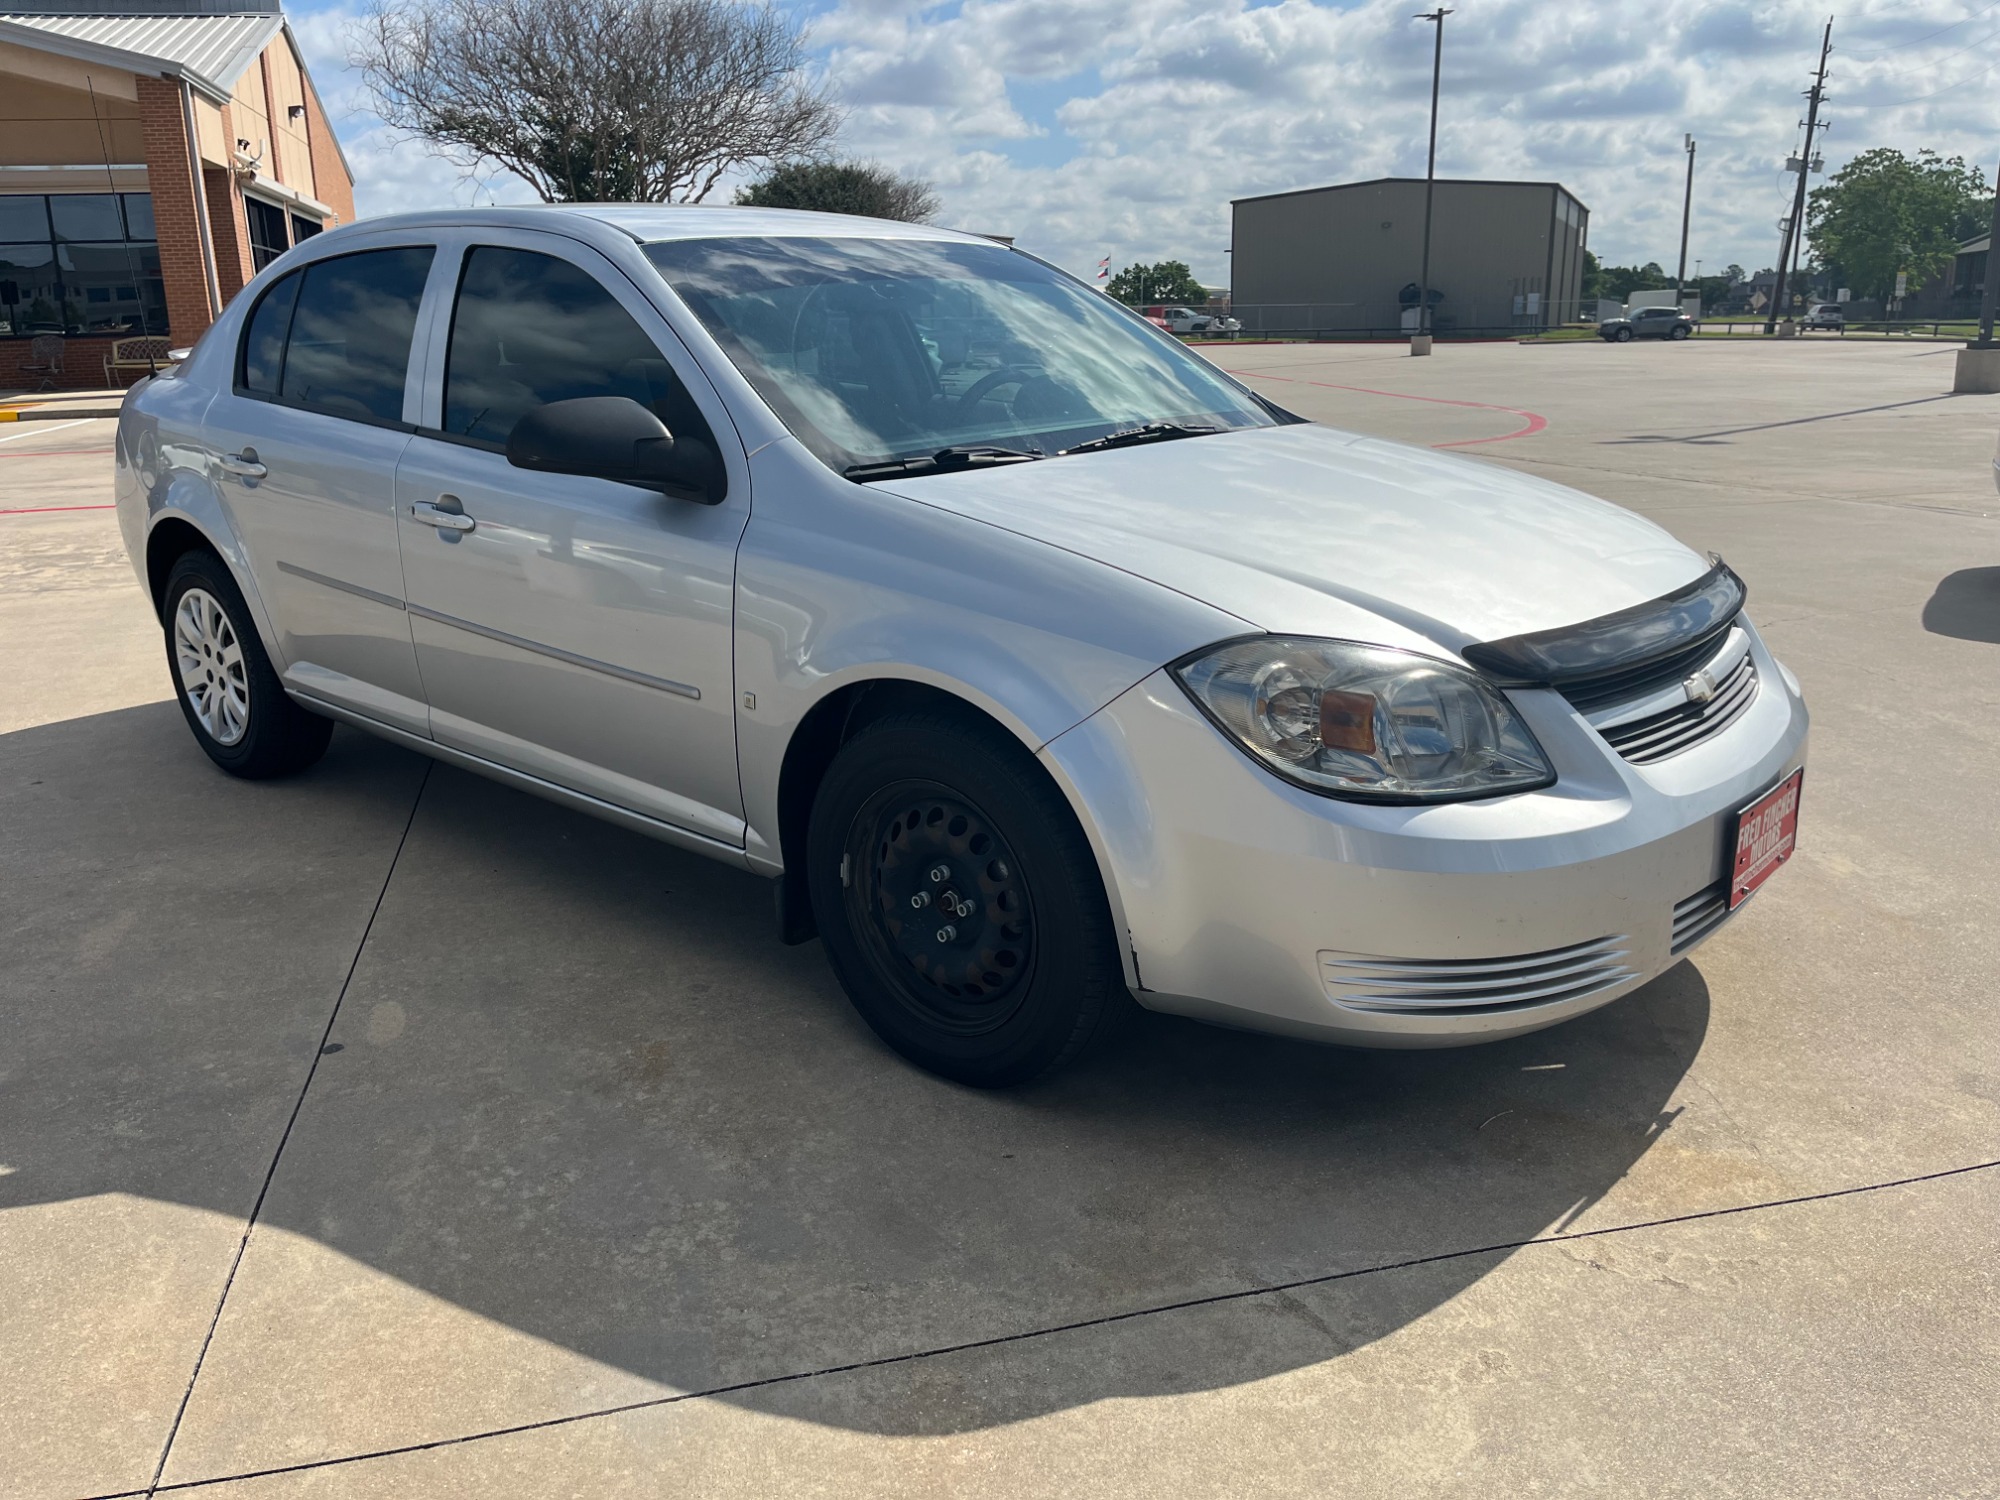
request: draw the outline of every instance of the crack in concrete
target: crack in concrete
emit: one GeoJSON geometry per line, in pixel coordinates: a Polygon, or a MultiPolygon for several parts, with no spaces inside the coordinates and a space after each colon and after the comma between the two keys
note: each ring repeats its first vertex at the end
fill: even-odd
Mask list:
{"type": "Polygon", "coordinates": [[[405,846],[435,762],[427,759],[407,818],[347,970],[309,1064],[295,1103],[277,1144],[226,1275],[217,1305],[164,1443],[153,1477],[143,1491],[125,1492],[150,1497],[163,1488],[172,1489],[183,1486],[162,1486],[164,1471],[235,1280],[287,1144],[300,1115],[343,1002],[370,937],[405,846]]]}
{"type": "Polygon", "coordinates": [[[586,1421],[862,1371],[882,1369],[955,1354],[985,1350],[1172,1313],[1262,1298],[1279,1298],[1295,1309],[1301,1305],[1290,1294],[1299,1290],[1389,1272],[1544,1245],[1563,1246],[1614,1235],[1850,1197],[1933,1182],[2000,1168],[2000,1158],[1887,1181],[1756,1203],[1698,1211],[1639,1222],[1462,1249],[1168,1303],[981,1339],[739,1382],[418,1443],[170,1484],[154,1483],[149,1489],[96,1496],[90,1500],[125,1500],[252,1479],[310,1471],[423,1452],[575,1424],[586,1421]]]}

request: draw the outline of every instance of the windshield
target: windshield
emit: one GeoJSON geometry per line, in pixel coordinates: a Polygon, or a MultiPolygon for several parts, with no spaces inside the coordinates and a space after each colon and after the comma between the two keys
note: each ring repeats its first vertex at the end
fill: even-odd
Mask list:
{"type": "Polygon", "coordinates": [[[1275,425],[1279,419],[1201,360],[1107,298],[1033,259],[996,245],[917,240],[747,238],[670,241],[647,245],[646,254],[797,438],[839,472],[970,449],[1010,449],[1010,456],[1049,455],[1139,428],[1171,434],[1275,425]]]}

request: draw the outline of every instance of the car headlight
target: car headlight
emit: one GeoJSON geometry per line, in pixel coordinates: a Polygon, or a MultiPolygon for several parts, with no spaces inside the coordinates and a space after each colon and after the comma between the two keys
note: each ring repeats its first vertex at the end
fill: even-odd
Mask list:
{"type": "Polygon", "coordinates": [[[1182,661],[1170,670],[1198,705],[1250,754],[1281,776],[1315,791],[1346,798],[1397,803],[1439,802],[1500,795],[1550,785],[1555,772],[1528,728],[1497,689],[1460,665],[1410,652],[1346,641],[1261,636],[1225,643],[1182,661]]]}

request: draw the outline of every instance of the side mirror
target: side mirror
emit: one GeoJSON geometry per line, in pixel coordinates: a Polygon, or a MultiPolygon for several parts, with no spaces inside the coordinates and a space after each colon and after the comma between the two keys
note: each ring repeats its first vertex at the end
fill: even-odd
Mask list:
{"type": "Polygon", "coordinates": [[[726,474],[718,455],[700,439],[676,439],[654,413],[628,396],[570,398],[532,408],[517,420],[507,440],[506,455],[511,465],[529,470],[592,477],[641,486],[703,504],[718,504],[726,497],[726,474]]]}

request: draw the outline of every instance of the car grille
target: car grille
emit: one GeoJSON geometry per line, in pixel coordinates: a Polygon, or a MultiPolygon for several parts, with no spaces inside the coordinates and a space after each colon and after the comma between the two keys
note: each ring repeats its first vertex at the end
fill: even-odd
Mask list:
{"type": "Polygon", "coordinates": [[[1674,907],[1670,951],[1677,958],[1694,947],[1724,923],[1732,914],[1728,906],[1729,881],[1725,878],[1678,902],[1674,907]]]}
{"type": "Polygon", "coordinates": [[[1345,1007],[1379,1013],[1484,1014],[1578,1000],[1636,979],[1638,973],[1629,966],[1629,938],[1620,935],[1536,953],[1485,959],[1409,959],[1331,952],[1319,954],[1323,980],[1332,998],[1345,1007]]]}
{"type": "Polygon", "coordinates": [[[1600,733],[1628,762],[1642,765],[1655,763],[1688,750],[1720,733],[1749,710],[1758,690],[1758,678],[1753,660],[1746,654],[1718,685],[1715,695],[1705,703],[1694,703],[1616,725],[1600,727],[1600,733]]]}
{"type": "Polygon", "coordinates": [[[1728,643],[1726,631],[1665,658],[1593,678],[1564,684],[1561,689],[1564,697],[1581,713],[1589,714],[1624,703],[1635,701],[1683,682],[1728,643]]]}

